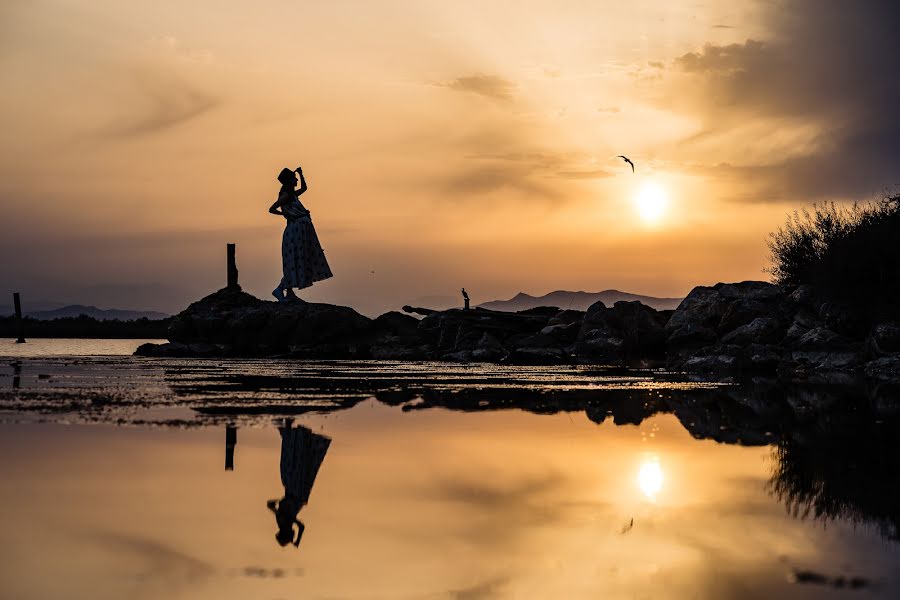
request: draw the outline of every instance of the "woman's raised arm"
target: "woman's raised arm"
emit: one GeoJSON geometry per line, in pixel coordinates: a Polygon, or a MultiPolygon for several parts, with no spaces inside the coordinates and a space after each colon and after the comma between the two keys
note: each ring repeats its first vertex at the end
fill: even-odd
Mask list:
{"type": "Polygon", "coordinates": [[[308,187],[305,180],[302,170],[299,166],[296,170],[299,176],[300,184],[300,188],[297,190],[295,192],[298,197],[307,191],[308,187]]]}

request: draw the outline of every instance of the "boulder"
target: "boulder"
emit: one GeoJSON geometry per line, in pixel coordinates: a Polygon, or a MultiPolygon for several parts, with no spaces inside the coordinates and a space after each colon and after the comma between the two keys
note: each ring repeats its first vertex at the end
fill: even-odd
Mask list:
{"type": "Polygon", "coordinates": [[[479,362],[495,362],[500,360],[507,354],[506,350],[494,336],[488,333],[483,333],[477,344],[477,346],[472,352],[472,359],[479,362]]]}
{"type": "Polygon", "coordinates": [[[663,317],[655,310],[637,301],[619,301],[609,309],[601,302],[596,302],[588,308],[577,335],[577,342],[572,348],[574,353],[583,357],[601,361],[632,362],[642,359],[664,357],[666,336],[663,317]]]}
{"type": "Polygon", "coordinates": [[[177,355],[196,356],[202,351],[204,355],[258,356],[293,353],[299,355],[321,357],[366,357],[375,332],[372,321],[348,307],[305,302],[301,300],[286,302],[265,302],[237,289],[224,288],[194,303],[173,318],[168,332],[172,344],[158,350],[172,356],[177,355]]]}
{"type": "Polygon", "coordinates": [[[677,353],[705,345],[723,335],[737,328],[748,324],[761,317],[777,317],[780,306],[784,299],[784,292],[780,287],[760,281],[747,281],[729,284],[719,283],[712,287],[699,286],[694,288],[682,302],[667,323],[665,329],[669,349],[677,353]]]}
{"type": "Polygon", "coordinates": [[[533,365],[533,366],[566,364],[571,362],[571,357],[562,350],[553,348],[520,348],[510,352],[502,361],[502,364],[519,365],[533,365]]]}
{"type": "Polygon", "coordinates": [[[418,333],[419,320],[406,314],[396,311],[391,311],[378,316],[373,323],[376,335],[382,336],[386,335],[400,337],[416,337],[418,333]]]}
{"type": "Polygon", "coordinates": [[[891,353],[900,353],[900,325],[893,323],[881,323],[874,327],[869,337],[869,342],[872,352],[879,355],[891,353]]]}
{"type": "Polygon", "coordinates": [[[768,317],[757,317],[750,322],[738,327],[722,337],[721,342],[727,344],[735,344],[741,346],[746,346],[752,344],[768,344],[780,342],[783,338],[785,333],[785,329],[779,320],[768,317]]]}
{"type": "Polygon", "coordinates": [[[895,381],[900,380],[900,354],[893,354],[891,355],[875,359],[865,364],[864,371],[866,376],[877,379],[895,381]]]}

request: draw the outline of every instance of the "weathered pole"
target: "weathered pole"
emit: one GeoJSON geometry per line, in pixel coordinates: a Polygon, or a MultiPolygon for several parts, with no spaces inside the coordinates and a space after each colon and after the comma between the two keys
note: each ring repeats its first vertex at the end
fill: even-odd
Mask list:
{"type": "Polygon", "coordinates": [[[18,336],[16,343],[26,343],[24,336],[24,322],[22,316],[20,296],[18,292],[13,293],[14,299],[14,304],[16,320],[17,320],[18,336]]]}
{"type": "Polygon", "coordinates": [[[227,243],[227,287],[230,289],[240,289],[238,281],[238,270],[236,266],[235,252],[236,248],[236,244],[232,243],[227,243]]]}
{"type": "Polygon", "coordinates": [[[229,423],[226,427],[226,444],[225,467],[225,471],[234,471],[234,453],[237,442],[237,427],[229,423]]]}

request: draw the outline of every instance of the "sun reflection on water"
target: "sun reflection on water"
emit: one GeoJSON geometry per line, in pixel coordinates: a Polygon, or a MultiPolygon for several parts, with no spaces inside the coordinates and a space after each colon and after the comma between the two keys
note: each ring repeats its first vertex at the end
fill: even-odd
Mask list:
{"type": "Polygon", "coordinates": [[[664,479],[664,475],[657,457],[653,456],[646,459],[641,463],[637,478],[638,486],[647,498],[655,502],[657,494],[661,491],[664,479]]]}

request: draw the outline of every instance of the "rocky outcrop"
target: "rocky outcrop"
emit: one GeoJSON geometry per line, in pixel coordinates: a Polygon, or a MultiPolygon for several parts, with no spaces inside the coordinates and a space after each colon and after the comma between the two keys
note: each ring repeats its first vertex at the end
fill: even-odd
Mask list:
{"type": "Polygon", "coordinates": [[[159,346],[145,345],[138,349],[138,354],[158,356],[200,355],[235,356],[265,356],[286,354],[322,358],[368,357],[370,347],[376,338],[376,329],[372,320],[347,307],[298,301],[279,303],[262,301],[238,289],[224,288],[192,304],[173,319],[168,332],[170,343],[159,346]]]}
{"type": "Polygon", "coordinates": [[[653,359],[660,360],[665,359],[666,336],[665,331],[666,315],[638,302],[619,301],[612,308],[608,308],[601,302],[597,302],[590,307],[584,316],[578,331],[576,342],[571,348],[574,354],[596,362],[619,364],[639,365],[653,359]]]}
{"type": "Polygon", "coordinates": [[[900,329],[890,322],[868,327],[865,319],[851,308],[822,299],[809,285],[787,290],[765,282],[750,281],[695,288],[676,310],[666,325],[668,366],[674,369],[712,373],[778,373],[786,378],[838,381],[864,374],[879,376],[891,371],[892,355],[900,349],[900,329]]]}
{"type": "Polygon", "coordinates": [[[611,308],[598,301],[585,312],[543,306],[514,313],[480,309],[454,309],[442,311],[404,307],[422,318],[391,311],[371,320],[348,307],[298,301],[283,303],[262,301],[237,289],[226,288],[201,299],[171,320],[167,344],[141,346],[137,354],[153,356],[287,356],[305,358],[338,358],[470,361],[528,365],[589,364],[636,367],[666,366],[674,370],[716,374],[777,374],[786,379],[836,381],[861,376],[883,379],[900,378],[900,324],[891,321],[872,325],[849,308],[822,299],[807,285],[789,291],[765,282],[749,281],[694,288],[675,311],[657,311],[638,302],[617,302],[611,308]]]}

